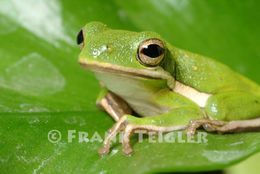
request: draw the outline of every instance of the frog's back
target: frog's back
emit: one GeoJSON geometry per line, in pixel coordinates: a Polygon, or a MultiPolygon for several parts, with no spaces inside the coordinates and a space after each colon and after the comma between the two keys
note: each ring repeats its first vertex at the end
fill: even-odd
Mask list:
{"type": "Polygon", "coordinates": [[[229,67],[214,60],[210,58],[193,53],[185,51],[180,49],[174,48],[173,50],[174,58],[176,62],[176,79],[179,81],[200,91],[213,94],[228,91],[243,91],[248,92],[255,95],[260,95],[260,87],[254,82],[230,69],[229,67]]]}

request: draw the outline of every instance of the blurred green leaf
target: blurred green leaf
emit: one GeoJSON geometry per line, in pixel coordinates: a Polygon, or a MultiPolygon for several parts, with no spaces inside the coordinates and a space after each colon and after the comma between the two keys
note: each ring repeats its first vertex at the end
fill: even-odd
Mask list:
{"type": "Polygon", "coordinates": [[[259,174],[260,168],[259,164],[260,162],[260,153],[256,153],[258,154],[254,155],[248,159],[234,166],[232,166],[228,168],[225,170],[226,174],[243,174],[247,173],[254,174],[259,174]]]}
{"type": "MultiPolygon", "coordinates": [[[[149,143],[147,138],[141,143],[134,143],[135,154],[131,157],[121,156],[121,144],[114,143],[113,152],[108,156],[102,158],[96,153],[102,142],[79,142],[79,131],[89,132],[88,139],[92,137],[95,131],[103,137],[106,130],[112,126],[113,122],[107,114],[97,110],[95,100],[99,90],[99,85],[91,72],[81,69],[77,62],[78,49],[75,42],[75,37],[82,26],[91,21],[101,21],[112,28],[140,31],[149,30],[156,31],[174,45],[195,52],[212,57],[228,65],[235,70],[260,83],[259,69],[260,57],[259,47],[260,43],[259,23],[260,15],[258,11],[259,1],[255,0],[244,1],[240,0],[214,0],[210,1],[166,0],[159,1],[155,0],[94,1],[88,0],[71,1],[65,0],[22,0],[0,0],[0,7],[0,148],[0,173],[122,173],[140,173],[184,171],[203,171],[220,169],[243,160],[260,149],[260,133],[247,133],[223,135],[207,134],[208,143],[149,143]],[[48,133],[51,129],[61,131],[61,140],[57,143],[51,143],[48,139],[48,133]],[[68,142],[68,130],[75,130],[75,137],[72,142],[68,142]]],[[[137,142],[137,137],[133,136],[133,142],[137,142]]]]}

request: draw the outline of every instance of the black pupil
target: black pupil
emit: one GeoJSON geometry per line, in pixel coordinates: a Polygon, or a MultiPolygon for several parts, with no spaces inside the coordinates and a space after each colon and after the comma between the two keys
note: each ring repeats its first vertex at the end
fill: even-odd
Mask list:
{"type": "Polygon", "coordinates": [[[82,43],[84,39],[83,36],[83,31],[81,29],[77,36],[77,43],[78,45],[82,43]]]}
{"type": "Polygon", "coordinates": [[[143,48],[141,52],[145,55],[152,58],[156,58],[163,54],[164,49],[159,46],[160,45],[154,44],[149,44],[147,48],[143,48]]]}

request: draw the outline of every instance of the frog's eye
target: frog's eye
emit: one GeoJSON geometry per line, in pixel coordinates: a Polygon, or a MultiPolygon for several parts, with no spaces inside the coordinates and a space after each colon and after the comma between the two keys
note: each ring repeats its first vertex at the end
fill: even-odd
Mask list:
{"type": "Polygon", "coordinates": [[[143,41],[141,44],[140,44],[137,55],[137,58],[140,63],[146,66],[157,66],[162,60],[164,56],[164,45],[162,41],[158,39],[154,38],[143,41]]]}
{"type": "Polygon", "coordinates": [[[77,36],[77,43],[81,50],[83,48],[84,44],[84,37],[83,30],[81,29],[77,36]]]}

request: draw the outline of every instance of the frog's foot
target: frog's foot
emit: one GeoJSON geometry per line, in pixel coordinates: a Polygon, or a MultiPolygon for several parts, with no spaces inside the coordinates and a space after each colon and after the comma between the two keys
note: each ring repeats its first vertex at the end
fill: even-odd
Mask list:
{"type": "Polygon", "coordinates": [[[165,126],[149,125],[137,125],[129,122],[128,117],[134,117],[129,115],[124,115],[126,116],[121,117],[119,121],[116,123],[114,125],[109,131],[109,134],[104,141],[102,146],[100,150],[98,151],[101,156],[105,155],[109,153],[111,140],[121,131],[123,131],[122,144],[122,153],[126,156],[127,156],[131,155],[134,151],[130,144],[130,138],[133,132],[134,133],[151,133],[155,134],[160,133],[170,132],[178,130],[182,130],[186,128],[186,126],[185,125],[177,126],[169,126],[163,127],[165,126]]]}
{"type": "Polygon", "coordinates": [[[189,124],[186,129],[186,134],[189,135],[194,135],[196,130],[202,126],[204,129],[210,132],[214,132],[213,131],[220,133],[220,134],[225,133],[246,132],[244,131],[260,130],[260,118],[255,118],[257,119],[244,120],[224,121],[213,120],[205,119],[199,119],[191,120],[189,124]]]}
{"type": "Polygon", "coordinates": [[[119,134],[120,131],[125,129],[126,125],[126,122],[127,118],[128,117],[125,116],[121,117],[119,121],[114,124],[112,128],[108,130],[108,135],[105,139],[102,146],[99,150],[98,153],[103,156],[109,153],[110,149],[110,144],[113,138],[118,134],[119,134]]]}
{"type": "Polygon", "coordinates": [[[130,141],[130,137],[134,127],[132,124],[127,124],[127,116],[122,116],[119,121],[115,123],[113,127],[108,131],[108,135],[104,141],[102,146],[99,150],[98,153],[103,156],[109,153],[110,149],[110,144],[112,140],[120,131],[124,131],[123,134],[122,146],[122,151],[124,155],[129,155],[133,153],[133,149],[131,148],[130,141]]]}
{"type": "Polygon", "coordinates": [[[224,121],[213,120],[205,119],[194,119],[193,121],[192,119],[186,129],[186,134],[189,135],[194,135],[197,129],[201,127],[202,125],[204,129],[210,132],[211,131],[216,131],[217,128],[222,127],[227,123],[224,121]]]}
{"type": "Polygon", "coordinates": [[[106,95],[101,99],[96,102],[98,103],[96,103],[98,107],[104,109],[115,121],[119,121],[119,119],[124,115],[133,113],[131,109],[125,101],[121,98],[115,94],[109,91],[108,91],[106,95]]]}
{"type": "Polygon", "coordinates": [[[131,155],[134,151],[131,146],[130,143],[130,137],[132,133],[144,133],[152,135],[156,135],[159,133],[163,133],[170,132],[174,131],[181,130],[185,129],[187,127],[185,125],[181,126],[165,126],[147,125],[143,125],[127,124],[124,130],[122,140],[122,153],[126,156],[127,156],[131,155]]]}

